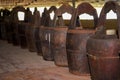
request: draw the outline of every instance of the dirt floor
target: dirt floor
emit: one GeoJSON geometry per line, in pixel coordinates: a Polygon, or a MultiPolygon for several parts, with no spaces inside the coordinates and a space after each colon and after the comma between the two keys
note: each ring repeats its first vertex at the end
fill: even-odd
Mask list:
{"type": "Polygon", "coordinates": [[[42,60],[44,59],[40,56],[38,56],[36,52],[29,52],[28,49],[22,49],[18,46],[14,46],[11,44],[9,44],[5,41],[0,40],[0,80],[91,80],[90,77],[91,76],[80,76],[74,75],[70,73],[69,72],[68,68],[66,67],[59,67],[55,65],[53,61],[48,61],[42,60]]]}

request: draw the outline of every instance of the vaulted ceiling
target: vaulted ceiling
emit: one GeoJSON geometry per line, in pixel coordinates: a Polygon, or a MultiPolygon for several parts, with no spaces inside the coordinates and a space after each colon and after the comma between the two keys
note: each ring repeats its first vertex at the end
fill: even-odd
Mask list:
{"type": "MultiPolygon", "coordinates": [[[[64,3],[68,3],[73,4],[71,3],[75,1],[76,6],[81,3],[84,2],[88,2],[92,4],[94,6],[100,6],[98,7],[103,6],[103,5],[106,1],[110,1],[108,0],[0,0],[0,8],[11,8],[15,6],[20,5],[27,7],[33,7],[38,6],[36,7],[41,6],[50,6],[54,5],[55,6],[59,6],[64,3]]],[[[118,0],[113,0],[118,2],[120,1],[118,0]]]]}

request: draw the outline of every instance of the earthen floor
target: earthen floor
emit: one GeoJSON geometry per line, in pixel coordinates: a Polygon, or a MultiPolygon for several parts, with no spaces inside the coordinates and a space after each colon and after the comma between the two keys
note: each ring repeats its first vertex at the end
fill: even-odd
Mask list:
{"type": "Polygon", "coordinates": [[[0,40],[0,80],[91,80],[90,77],[91,76],[79,76],[69,73],[69,71],[67,67],[59,67],[55,65],[53,61],[47,61],[43,60],[42,56],[38,56],[36,52],[29,52],[28,49],[22,49],[18,46],[14,46],[11,44],[9,44],[5,41],[0,40]]]}

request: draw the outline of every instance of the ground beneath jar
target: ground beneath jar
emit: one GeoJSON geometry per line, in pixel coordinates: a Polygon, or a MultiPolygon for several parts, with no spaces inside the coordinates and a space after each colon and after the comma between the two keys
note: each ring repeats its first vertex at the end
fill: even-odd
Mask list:
{"type": "Polygon", "coordinates": [[[38,56],[36,52],[29,52],[29,50],[27,49],[21,49],[20,46],[13,46],[12,44],[8,44],[7,41],[4,41],[0,40],[0,80],[91,80],[90,77],[91,76],[78,76],[70,73],[67,67],[59,67],[55,65],[53,61],[47,61],[43,60],[42,56],[38,56]]]}

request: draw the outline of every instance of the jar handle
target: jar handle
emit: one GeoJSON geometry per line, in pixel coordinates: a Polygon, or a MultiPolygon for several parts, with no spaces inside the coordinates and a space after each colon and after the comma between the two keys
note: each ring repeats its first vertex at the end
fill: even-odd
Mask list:
{"type": "MultiPolygon", "coordinates": [[[[78,16],[84,13],[86,13],[93,16],[94,20],[94,30],[96,28],[98,20],[98,17],[96,9],[91,5],[87,2],[86,2],[79,4],[76,9],[72,17],[71,24],[69,28],[71,29],[75,29],[76,27],[76,21],[78,16]]],[[[79,25],[82,26],[82,24],[79,25]]],[[[81,22],[80,21],[80,23],[81,23],[81,22]]]]}
{"type": "Polygon", "coordinates": [[[100,16],[98,22],[96,34],[101,34],[105,33],[105,28],[106,30],[105,23],[106,19],[106,15],[111,9],[115,14],[116,12],[117,18],[118,26],[117,24],[118,28],[117,26],[118,33],[118,37],[120,37],[120,30],[119,32],[120,28],[120,21],[119,23],[120,19],[120,9],[118,8],[120,8],[118,4],[116,3],[118,2],[113,1],[110,1],[106,2],[101,11],[100,16]]]}
{"type": "Polygon", "coordinates": [[[66,12],[72,15],[75,9],[75,8],[68,4],[63,4],[60,8],[55,11],[54,22],[54,27],[57,26],[64,26],[64,22],[63,19],[62,14],[66,13],[66,12]],[[57,17],[58,19],[58,24],[57,21],[57,17]]]}

